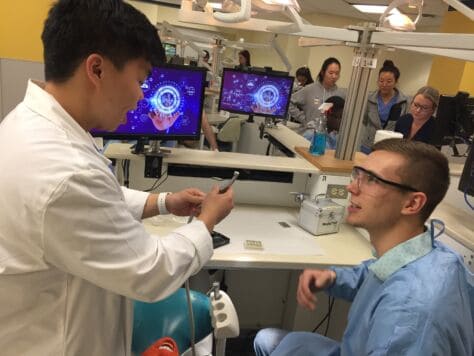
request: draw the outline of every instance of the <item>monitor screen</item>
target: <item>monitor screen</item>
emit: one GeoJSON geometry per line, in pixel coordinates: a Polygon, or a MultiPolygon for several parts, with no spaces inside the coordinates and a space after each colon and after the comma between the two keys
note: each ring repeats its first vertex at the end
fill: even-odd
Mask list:
{"type": "Polygon", "coordinates": [[[196,140],[200,138],[206,71],[205,69],[196,67],[169,65],[163,65],[158,67],[154,67],[150,75],[145,81],[142,86],[144,98],[137,103],[137,107],[127,113],[127,122],[121,125],[113,132],[94,130],[90,133],[94,136],[101,136],[105,138],[113,138],[134,140],[141,138],[159,140],[190,139],[196,140]]]}
{"type": "Polygon", "coordinates": [[[441,95],[436,115],[435,125],[431,140],[432,144],[439,147],[443,145],[447,145],[456,138],[460,140],[466,140],[474,133],[474,117],[473,113],[474,107],[474,102],[473,98],[469,98],[469,94],[464,92],[459,92],[454,96],[441,95]]]}
{"type": "Polygon", "coordinates": [[[219,100],[219,110],[223,110],[235,113],[264,116],[285,119],[287,114],[294,78],[289,76],[285,76],[270,72],[263,72],[241,71],[234,69],[225,68],[223,72],[221,88],[219,100]]]}
{"type": "Polygon", "coordinates": [[[470,151],[465,163],[461,177],[458,187],[460,191],[474,197],[474,142],[470,147],[470,151]]]}

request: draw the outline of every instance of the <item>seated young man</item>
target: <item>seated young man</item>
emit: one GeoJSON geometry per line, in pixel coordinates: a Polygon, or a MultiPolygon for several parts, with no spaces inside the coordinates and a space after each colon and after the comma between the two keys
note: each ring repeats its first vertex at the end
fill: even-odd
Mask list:
{"type": "Polygon", "coordinates": [[[353,167],[352,180],[348,187],[351,196],[347,220],[349,224],[366,229],[378,257],[364,262],[353,268],[332,268],[325,270],[306,270],[300,275],[297,296],[299,304],[313,311],[316,305],[315,291],[326,291],[329,295],[352,302],[347,326],[341,342],[314,333],[304,332],[288,332],[277,329],[263,329],[257,335],[254,343],[256,355],[441,355],[472,356],[474,351],[474,337],[473,322],[474,294],[473,277],[463,264],[461,257],[434,239],[434,232],[423,225],[445,195],[449,185],[449,171],[447,159],[432,146],[419,142],[397,139],[389,139],[377,143],[361,167],[353,167]]]}

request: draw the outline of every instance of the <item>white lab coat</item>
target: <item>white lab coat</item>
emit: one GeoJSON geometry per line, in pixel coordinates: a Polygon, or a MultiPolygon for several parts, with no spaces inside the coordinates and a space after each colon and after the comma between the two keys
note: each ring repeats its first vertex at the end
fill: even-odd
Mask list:
{"type": "Polygon", "coordinates": [[[98,152],[90,135],[81,128],[53,97],[30,80],[25,98],[3,121],[0,128],[0,355],[115,355],[130,355],[130,350],[133,312],[130,298],[145,301],[154,301],[165,297],[174,291],[192,274],[198,271],[212,256],[212,241],[204,224],[198,220],[162,238],[152,237],[143,229],[140,219],[148,194],[121,188],[108,167],[110,161],[98,152]]]}

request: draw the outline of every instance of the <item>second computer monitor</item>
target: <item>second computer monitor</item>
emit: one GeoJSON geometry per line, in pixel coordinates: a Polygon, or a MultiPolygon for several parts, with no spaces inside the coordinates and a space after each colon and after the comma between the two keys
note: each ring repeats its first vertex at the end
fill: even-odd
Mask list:
{"type": "Polygon", "coordinates": [[[294,77],[268,72],[264,73],[262,72],[242,71],[234,69],[225,68],[223,72],[221,89],[219,100],[219,110],[223,110],[235,113],[271,117],[284,119],[286,118],[293,85],[294,77]]]}

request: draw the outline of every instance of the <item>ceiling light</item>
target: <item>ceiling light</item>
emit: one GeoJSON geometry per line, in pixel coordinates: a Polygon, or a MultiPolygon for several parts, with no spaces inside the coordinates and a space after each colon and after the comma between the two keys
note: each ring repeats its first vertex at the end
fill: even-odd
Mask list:
{"type": "Polygon", "coordinates": [[[207,3],[211,8],[219,10],[222,9],[222,3],[213,2],[209,2],[207,3]]]}
{"type": "Polygon", "coordinates": [[[404,31],[412,31],[416,30],[416,27],[413,21],[407,16],[403,14],[399,13],[400,14],[395,14],[387,16],[384,20],[384,27],[389,27],[395,30],[404,31]]]}
{"type": "MultiPolygon", "coordinates": [[[[359,11],[364,13],[383,14],[387,8],[387,6],[381,5],[368,5],[352,4],[352,6],[356,8],[359,11]]],[[[399,13],[398,9],[393,9],[389,12],[392,13],[399,13]]]]}
{"type": "Polygon", "coordinates": [[[261,0],[265,3],[271,5],[285,5],[290,6],[294,4],[294,1],[292,0],[261,0]]]}
{"type": "Polygon", "coordinates": [[[379,20],[379,26],[391,28],[395,30],[402,31],[416,31],[416,25],[422,16],[422,12],[424,0],[393,0],[389,5],[385,11],[381,16],[379,20]],[[399,12],[396,14],[391,13],[391,10],[395,9],[399,6],[408,4],[413,5],[418,5],[418,14],[415,20],[410,19],[408,16],[399,12]]]}

